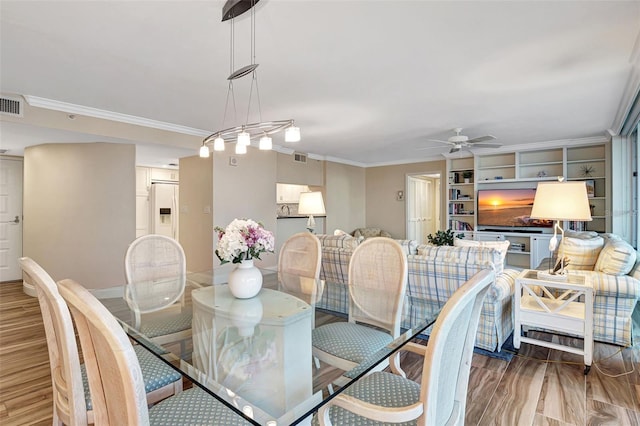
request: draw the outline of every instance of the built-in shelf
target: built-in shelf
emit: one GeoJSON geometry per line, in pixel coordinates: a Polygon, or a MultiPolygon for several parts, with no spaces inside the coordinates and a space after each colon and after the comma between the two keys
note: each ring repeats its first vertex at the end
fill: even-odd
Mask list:
{"type": "MultiPolygon", "coordinates": [[[[447,223],[449,228],[458,231],[467,231],[476,230],[475,197],[478,189],[501,188],[535,188],[537,182],[555,180],[562,176],[569,180],[586,181],[591,195],[589,201],[592,211],[592,221],[573,225],[589,230],[600,232],[607,232],[611,229],[609,184],[607,178],[610,174],[607,143],[589,145],[572,146],[515,152],[482,154],[473,157],[453,158],[447,160],[448,181],[447,188],[447,223]],[[474,175],[468,183],[464,183],[463,177],[465,173],[474,175]],[[474,213],[459,213],[459,209],[466,210],[474,213]],[[459,195],[469,196],[460,200],[459,195]]],[[[569,224],[565,223],[565,228],[569,228],[569,224]]],[[[522,253],[513,253],[518,257],[522,253]]]]}

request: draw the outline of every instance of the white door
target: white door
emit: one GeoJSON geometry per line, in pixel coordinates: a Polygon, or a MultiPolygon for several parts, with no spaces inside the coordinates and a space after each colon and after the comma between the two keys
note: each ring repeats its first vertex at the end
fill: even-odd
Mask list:
{"type": "Polygon", "coordinates": [[[23,159],[15,159],[1,158],[0,163],[0,282],[11,281],[22,279],[22,273],[18,261],[22,254],[22,220],[23,214],[22,210],[23,176],[23,159]]]}
{"type": "Polygon", "coordinates": [[[416,240],[419,244],[427,242],[427,236],[438,231],[440,220],[440,205],[439,201],[440,193],[439,188],[440,182],[439,175],[435,174],[428,175],[408,176],[407,183],[407,239],[416,240]]]}

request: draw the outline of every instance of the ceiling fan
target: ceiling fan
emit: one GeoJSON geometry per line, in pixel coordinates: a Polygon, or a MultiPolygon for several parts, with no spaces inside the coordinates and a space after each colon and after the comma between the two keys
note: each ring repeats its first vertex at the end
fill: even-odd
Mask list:
{"type": "Polygon", "coordinates": [[[443,143],[451,145],[450,153],[458,152],[463,148],[483,147],[486,148],[497,148],[502,146],[501,144],[493,143],[483,143],[483,142],[496,139],[496,137],[491,135],[482,136],[471,139],[467,136],[461,134],[463,128],[456,128],[452,130],[457,134],[447,139],[447,141],[434,139],[429,139],[429,141],[443,143]]]}

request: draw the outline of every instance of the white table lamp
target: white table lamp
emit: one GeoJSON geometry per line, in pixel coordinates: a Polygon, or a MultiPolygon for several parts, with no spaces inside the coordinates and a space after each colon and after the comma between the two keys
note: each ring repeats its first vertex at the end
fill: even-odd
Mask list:
{"type": "Polygon", "coordinates": [[[298,214],[305,215],[309,215],[307,225],[307,229],[312,233],[314,232],[315,222],[313,215],[322,215],[326,214],[322,194],[321,192],[304,192],[300,194],[298,209],[298,214]]]}
{"type": "MultiPolygon", "coordinates": [[[[560,242],[564,237],[564,230],[559,223],[562,220],[579,221],[592,221],[585,181],[574,181],[564,182],[562,177],[558,182],[540,182],[537,187],[532,210],[530,216],[533,219],[546,219],[555,221],[553,238],[549,241],[549,251],[554,251],[558,245],[557,234],[560,230],[560,242]]],[[[558,256],[561,262],[560,274],[564,274],[564,260],[560,252],[558,256]]]]}

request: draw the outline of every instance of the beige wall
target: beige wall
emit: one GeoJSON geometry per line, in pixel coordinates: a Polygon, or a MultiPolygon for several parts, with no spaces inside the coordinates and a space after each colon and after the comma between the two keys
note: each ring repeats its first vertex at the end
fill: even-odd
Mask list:
{"type": "Polygon", "coordinates": [[[72,278],[89,288],[104,288],[125,283],[124,264],[125,252],[130,242],[135,239],[135,145],[100,143],[83,144],[47,144],[26,148],[24,156],[24,209],[23,254],[32,258],[51,274],[54,279],[72,278]]]}
{"type": "Polygon", "coordinates": [[[366,224],[365,215],[365,169],[360,167],[331,162],[325,162],[325,206],[327,213],[325,228],[325,232],[331,234],[336,229],[340,229],[346,232],[351,232],[358,227],[362,227],[366,224]]]}
{"type": "Polygon", "coordinates": [[[276,153],[277,163],[276,182],[281,183],[309,185],[322,186],[324,178],[324,161],[316,160],[308,158],[306,163],[302,163],[294,162],[294,156],[281,153],[276,153]]]}
{"type": "Polygon", "coordinates": [[[213,239],[213,162],[212,158],[204,159],[197,156],[180,158],[179,209],[179,240],[184,249],[187,261],[187,270],[195,272],[209,270],[214,266],[213,239]]]}
{"type": "MultiPolygon", "coordinates": [[[[446,171],[446,161],[437,161],[367,168],[365,173],[366,179],[366,227],[379,227],[391,233],[394,238],[406,238],[406,226],[405,201],[397,201],[396,196],[398,190],[406,191],[406,175],[412,174],[440,172],[442,177],[441,182],[441,194],[445,195],[444,179],[446,171]]],[[[444,203],[442,203],[441,216],[444,220],[444,203]]]]}
{"type": "MultiPolygon", "coordinates": [[[[226,152],[213,154],[213,222],[215,226],[225,227],[235,218],[247,218],[262,222],[266,229],[276,233],[276,185],[277,153],[273,151],[261,151],[250,147],[246,155],[236,155],[226,152]],[[235,157],[238,165],[234,166],[229,164],[229,157],[235,157]]],[[[267,267],[277,265],[277,256],[273,254],[265,254],[262,258],[262,262],[256,262],[257,266],[267,267]]],[[[219,260],[215,257],[214,267],[219,267],[219,260]]],[[[217,238],[214,238],[214,244],[217,244],[217,238]]]]}

